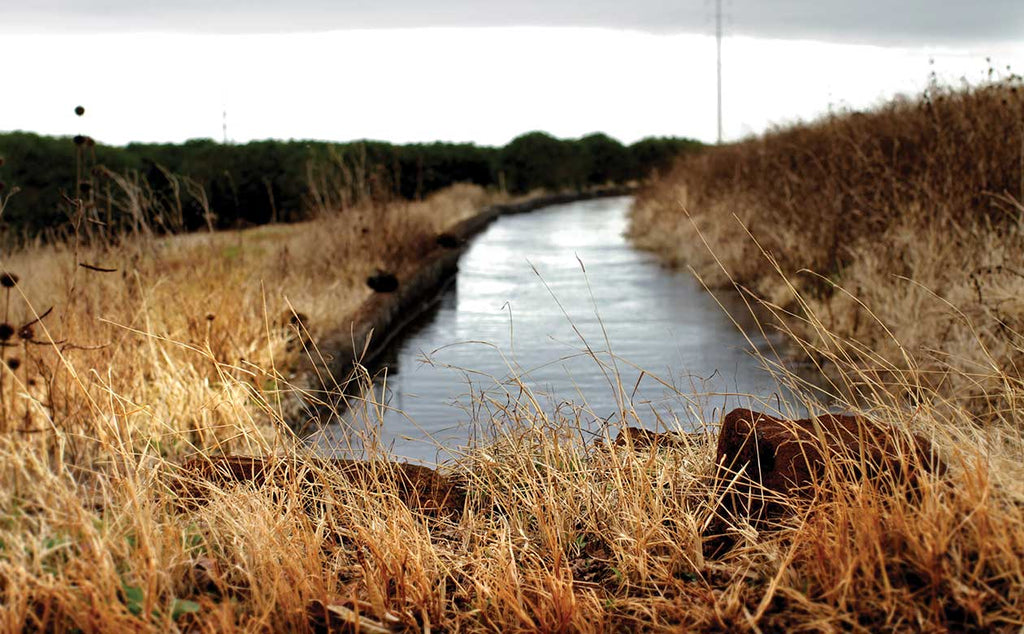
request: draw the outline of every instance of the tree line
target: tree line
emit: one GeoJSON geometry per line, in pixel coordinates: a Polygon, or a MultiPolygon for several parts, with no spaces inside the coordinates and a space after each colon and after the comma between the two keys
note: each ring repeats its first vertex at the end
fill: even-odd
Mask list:
{"type": "Polygon", "coordinates": [[[332,143],[313,141],[257,141],[244,144],[223,144],[205,138],[177,144],[130,144],[122,147],[99,144],[87,137],[50,137],[24,132],[0,133],[0,182],[4,183],[0,196],[9,196],[2,221],[7,230],[30,238],[62,225],[77,212],[96,224],[137,222],[144,203],[152,225],[170,230],[192,230],[203,227],[220,228],[306,219],[319,209],[394,198],[417,199],[460,181],[520,194],[536,189],[561,190],[633,181],[668,167],[677,155],[702,147],[697,141],[679,138],[648,138],[627,146],[600,132],[577,139],[559,139],[542,132],[526,133],[500,148],[454,143],[439,143],[398,145],[375,141],[332,143]]]}

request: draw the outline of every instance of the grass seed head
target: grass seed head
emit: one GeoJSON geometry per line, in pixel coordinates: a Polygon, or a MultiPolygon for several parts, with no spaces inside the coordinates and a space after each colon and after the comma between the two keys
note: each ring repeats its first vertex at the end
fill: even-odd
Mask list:
{"type": "Polygon", "coordinates": [[[73,140],[74,144],[80,146],[86,143],[86,137],[83,135],[74,135],[73,140]]]}
{"type": "Polygon", "coordinates": [[[2,323],[0,326],[0,340],[5,342],[11,339],[15,332],[14,327],[7,323],[2,323]]]}
{"type": "Polygon", "coordinates": [[[0,286],[7,288],[12,288],[19,282],[19,278],[15,273],[5,272],[0,275],[0,286]]]}
{"type": "Polygon", "coordinates": [[[15,357],[10,358],[6,361],[8,366],[12,371],[16,371],[20,367],[21,363],[20,359],[15,357]]]}
{"type": "Polygon", "coordinates": [[[80,117],[84,115],[85,111],[84,107],[80,105],[79,105],[75,107],[74,111],[76,115],[80,117]]]}

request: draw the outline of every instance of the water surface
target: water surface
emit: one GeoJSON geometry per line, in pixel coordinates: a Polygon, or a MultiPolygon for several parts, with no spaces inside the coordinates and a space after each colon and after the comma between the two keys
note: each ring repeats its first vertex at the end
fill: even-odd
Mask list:
{"type": "MultiPolygon", "coordinates": [[[[380,438],[398,456],[432,462],[452,457],[437,446],[464,447],[474,434],[473,420],[486,421],[522,399],[525,385],[545,411],[566,413],[590,428],[622,420],[623,403],[640,418],[626,422],[651,427],[694,427],[700,420],[717,421],[722,411],[751,403],[750,394],[765,399],[781,390],[752,352],[751,345],[721,307],[688,273],[663,269],[652,255],[633,248],[626,238],[630,197],[572,203],[499,219],[474,240],[461,259],[458,276],[432,309],[385,353],[386,379],[377,385],[382,403],[369,418],[381,417],[380,438]]],[[[327,449],[341,440],[350,421],[328,426],[319,442],[327,449]]],[[[727,296],[729,312],[739,317],[746,312],[736,297],[727,296]]],[[[767,353],[768,342],[756,337],[753,346],[767,353]]]]}

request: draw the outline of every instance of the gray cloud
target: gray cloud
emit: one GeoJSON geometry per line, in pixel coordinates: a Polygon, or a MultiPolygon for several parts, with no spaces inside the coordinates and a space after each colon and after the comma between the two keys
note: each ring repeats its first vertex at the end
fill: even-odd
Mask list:
{"type": "MultiPolygon", "coordinates": [[[[710,33],[713,29],[713,0],[512,0],[504,2],[484,2],[477,0],[440,0],[428,3],[421,0],[291,0],[287,2],[257,0],[0,0],[0,30],[10,32],[83,32],[153,30],[233,33],[319,31],[342,29],[447,26],[584,26],[634,29],[658,33],[710,33]]],[[[798,38],[905,45],[1010,42],[1020,40],[1024,30],[1024,3],[1020,0],[986,0],[975,2],[939,0],[723,0],[727,33],[765,37],[798,38]]]]}

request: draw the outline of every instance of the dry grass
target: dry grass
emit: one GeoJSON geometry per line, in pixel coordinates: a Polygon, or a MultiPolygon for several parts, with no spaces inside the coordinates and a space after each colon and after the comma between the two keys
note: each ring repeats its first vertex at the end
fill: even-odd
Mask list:
{"type": "MultiPolygon", "coordinates": [[[[274,326],[288,307],[305,313],[314,334],[336,322],[360,300],[367,266],[397,269],[416,254],[421,235],[449,222],[423,206],[420,221],[415,210],[376,209],[373,225],[409,247],[391,255],[371,232],[361,237],[370,212],[352,211],[305,225],[125,244],[109,249],[48,248],[18,255],[3,264],[22,278],[11,294],[9,321],[19,325],[52,301],[57,308],[34,327],[33,340],[4,349],[22,362],[16,371],[3,370],[5,423],[0,450],[0,630],[157,631],[308,631],[326,623],[344,630],[587,631],[697,629],[718,631],[1016,629],[1024,625],[1024,501],[1019,459],[1024,445],[1016,419],[980,430],[969,407],[917,382],[915,370],[889,363],[881,373],[837,352],[857,345],[831,332],[809,301],[804,303],[807,327],[790,335],[833,361],[838,383],[860,386],[860,399],[839,406],[931,437],[951,467],[947,475],[910,482],[850,478],[851,470],[830,468],[811,498],[786,501],[791,511],[772,526],[731,518],[736,547],[720,559],[705,559],[702,532],[715,518],[722,490],[714,485],[714,446],[698,440],[655,451],[586,443],[577,419],[539,409],[527,386],[502,419],[477,421],[486,440],[448,469],[468,484],[466,506],[453,515],[417,510],[403,503],[397,482],[351,479],[312,459],[304,473],[256,484],[183,484],[204,489],[202,504],[181,497],[181,460],[229,452],[304,461],[309,451],[281,424],[280,400],[291,391],[286,372],[300,352],[291,330],[274,326]],[[913,409],[894,396],[893,382],[921,397],[913,409]],[[82,261],[119,271],[101,274],[75,266],[82,261]]],[[[991,368],[992,378],[1014,385],[1012,377],[991,368]]],[[[644,420],[643,413],[628,411],[620,419],[644,420]]],[[[462,201],[480,195],[461,189],[462,201]]]]}
{"type": "MultiPolygon", "coordinates": [[[[985,374],[1020,378],[1024,304],[1018,299],[1024,289],[1024,99],[1024,83],[1016,76],[974,88],[950,89],[933,86],[919,98],[897,100],[872,112],[840,114],[690,157],[644,196],[633,213],[632,233],[639,243],[676,264],[687,263],[711,286],[727,284],[730,277],[773,305],[805,318],[808,310],[820,316],[826,329],[908,369],[911,365],[899,361],[908,350],[923,375],[917,378],[947,394],[986,400],[999,385],[953,382],[945,368],[955,362],[958,375],[985,374]],[[777,263],[787,277],[779,276],[762,252],[777,263]]],[[[804,337],[816,329],[789,322],[804,337]]]]}
{"type": "MultiPolygon", "coordinates": [[[[4,333],[0,374],[0,589],[4,632],[23,627],[117,629],[136,626],[162,611],[151,600],[155,579],[126,590],[135,573],[127,573],[142,564],[150,573],[172,574],[170,560],[187,560],[191,537],[164,523],[178,521],[153,496],[165,487],[156,477],[167,466],[186,456],[296,452],[300,445],[288,428],[302,422],[293,404],[316,401],[316,390],[332,385],[310,385],[292,373],[310,340],[346,326],[345,320],[370,293],[365,278],[377,268],[400,273],[413,267],[434,245],[435,235],[493,202],[495,197],[474,186],[454,186],[419,203],[366,201],[340,210],[322,210],[317,220],[241,231],[159,237],[144,224],[145,210],[135,209],[141,229],[119,239],[106,239],[84,223],[64,243],[35,245],[5,258],[2,268],[12,282],[4,287],[4,333]],[[68,621],[65,610],[84,603],[128,605],[143,615],[131,626],[132,610],[121,615],[89,607],[68,621]],[[48,559],[71,563],[70,576],[58,582],[48,559]],[[37,580],[56,592],[39,604],[37,580]],[[145,610],[133,603],[135,591],[145,591],[145,610]]],[[[227,539],[232,530],[249,530],[238,522],[259,509],[225,518],[217,537],[227,539]]],[[[126,189],[125,200],[145,200],[145,191],[126,189]]],[[[285,551],[249,553],[277,561],[285,551]]]]}
{"type": "Polygon", "coordinates": [[[917,100],[901,99],[869,113],[843,113],[687,158],[642,196],[632,213],[633,238],[672,264],[686,264],[711,287],[739,287],[768,328],[782,328],[794,356],[814,363],[830,378],[823,386],[803,386],[819,400],[841,410],[857,411],[902,430],[919,430],[938,440],[957,469],[948,482],[924,490],[914,502],[870,486],[839,486],[844,493],[811,506],[798,529],[781,531],[794,539],[774,555],[785,563],[773,580],[778,613],[816,629],[878,627],[906,630],[1017,627],[1024,618],[1021,596],[1024,425],[1021,327],[1024,323],[1022,242],[1024,186],[1024,86],[1017,76],[978,87],[952,90],[934,86],[917,100]],[[995,525],[986,516],[994,511],[1002,517],[995,525]]]}
{"type": "Polygon", "coordinates": [[[162,238],[144,235],[117,244],[78,244],[74,241],[24,250],[7,258],[3,268],[20,276],[17,287],[4,290],[5,320],[17,329],[53,309],[22,336],[14,335],[3,350],[6,360],[17,359],[18,369],[3,371],[0,393],[5,402],[0,412],[0,431],[43,435],[54,426],[65,433],[105,437],[104,421],[115,413],[96,414],[113,406],[133,421],[126,428],[157,443],[162,453],[176,454],[162,439],[168,433],[181,443],[180,432],[189,430],[191,441],[205,447],[246,410],[252,396],[271,395],[303,353],[298,330],[315,338],[334,330],[347,330],[345,321],[371,292],[364,281],[377,268],[400,272],[414,265],[434,244],[434,237],[445,228],[469,216],[486,203],[489,196],[476,187],[458,186],[423,202],[352,208],[301,224],[268,226],[244,231],[193,234],[162,238]],[[294,325],[293,312],[302,314],[301,329],[294,325]],[[83,268],[81,263],[109,270],[83,268]]]}
{"type": "MultiPolygon", "coordinates": [[[[176,489],[177,459],[157,457],[143,442],[73,439],[75,446],[96,445],[98,457],[89,474],[79,473],[73,456],[50,457],[11,434],[0,447],[4,468],[0,569],[3,629],[158,630],[307,631],[322,621],[327,604],[340,631],[360,620],[364,630],[589,631],[673,629],[855,631],[944,629],[1012,630],[1024,624],[1024,493],[1018,473],[1004,467],[1021,455],[1020,435],[970,432],[968,412],[951,422],[948,411],[922,407],[912,412],[882,397],[860,409],[878,420],[904,424],[933,438],[951,467],[949,475],[909,482],[843,477],[849,470],[831,469],[813,498],[789,500],[790,513],[773,527],[732,520],[738,545],[720,560],[704,559],[702,530],[713,519],[721,491],[712,486],[714,446],[697,440],[657,451],[582,444],[578,421],[535,409],[527,393],[485,443],[450,468],[468,483],[469,496],[461,512],[447,515],[410,509],[387,479],[351,480],[313,460],[304,476],[276,478],[257,486],[244,483],[207,485],[203,504],[185,504],[176,489]]],[[[249,452],[305,458],[305,449],[263,447],[249,452]]],[[[234,425],[237,433],[250,433],[249,422],[234,425]]]]}

